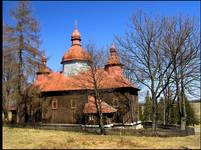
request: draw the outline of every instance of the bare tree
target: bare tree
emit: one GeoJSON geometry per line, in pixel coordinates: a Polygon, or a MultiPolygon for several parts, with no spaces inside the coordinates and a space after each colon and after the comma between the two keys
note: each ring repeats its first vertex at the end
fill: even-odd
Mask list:
{"type": "Polygon", "coordinates": [[[6,48],[10,50],[10,53],[14,53],[16,57],[17,66],[17,70],[15,73],[17,77],[17,96],[14,98],[17,99],[18,105],[18,122],[28,121],[27,115],[26,100],[23,96],[23,92],[26,88],[27,84],[31,79],[35,73],[35,69],[38,63],[38,61],[40,54],[39,50],[38,50],[40,42],[39,37],[39,27],[38,23],[31,15],[32,11],[29,7],[29,2],[23,1],[19,1],[18,5],[16,10],[11,10],[10,12],[10,16],[12,16],[15,21],[15,24],[11,26],[12,25],[7,25],[5,30],[10,34],[7,38],[9,41],[13,41],[11,46],[6,48]],[[23,108],[19,107],[23,106],[23,108]]]}
{"type": "MultiPolygon", "coordinates": [[[[189,89],[197,89],[191,84],[194,83],[197,87],[198,83],[196,83],[199,79],[199,73],[198,69],[200,64],[198,61],[200,44],[198,35],[195,29],[195,25],[191,19],[182,17],[176,18],[161,17],[153,18],[145,14],[140,13],[133,15],[132,21],[131,30],[126,33],[126,37],[122,38],[116,36],[116,40],[118,44],[120,53],[122,51],[122,59],[127,62],[133,63],[126,68],[132,72],[136,80],[145,86],[151,91],[153,116],[153,120],[152,125],[153,129],[156,129],[157,117],[157,100],[162,94],[166,96],[169,95],[169,99],[171,91],[176,91],[172,102],[168,106],[173,104],[175,99],[177,99],[178,107],[180,111],[181,121],[181,129],[185,129],[186,112],[185,107],[185,102],[184,97],[187,93],[191,93],[189,89]]],[[[165,99],[164,104],[170,101],[165,99]]],[[[165,122],[165,111],[164,109],[164,124],[165,122]]],[[[167,107],[164,107],[165,110],[167,107]]]]}
{"type": "MultiPolygon", "coordinates": [[[[165,125],[167,124],[170,113],[170,109],[173,105],[172,100],[171,84],[170,82],[164,90],[163,93],[164,98],[163,101],[163,124],[165,125]]],[[[169,76],[169,75],[170,67],[166,73],[167,75],[164,77],[163,82],[166,82],[166,80],[169,76]]]]}
{"type": "Polygon", "coordinates": [[[41,121],[42,115],[42,109],[41,94],[38,88],[31,84],[30,84],[26,89],[24,92],[24,97],[26,98],[28,111],[27,112],[29,116],[29,118],[33,125],[35,125],[35,123],[41,121]]]}
{"type": "Polygon", "coordinates": [[[12,50],[10,48],[12,45],[13,44],[9,37],[11,36],[7,30],[7,25],[4,24],[3,27],[3,76],[2,80],[3,86],[3,103],[2,101],[3,106],[3,110],[5,118],[5,120],[8,120],[8,111],[9,103],[11,103],[15,97],[16,93],[16,88],[17,78],[16,73],[17,69],[16,61],[17,63],[16,55],[15,53],[11,53],[12,50]]]}
{"type": "Polygon", "coordinates": [[[133,74],[136,80],[145,86],[151,91],[153,120],[152,121],[152,127],[156,132],[157,116],[157,100],[161,95],[164,90],[167,86],[169,82],[171,75],[173,71],[169,75],[166,82],[162,82],[165,75],[172,63],[170,58],[167,54],[165,50],[162,49],[162,39],[164,32],[163,28],[164,20],[160,18],[151,18],[151,17],[141,13],[136,13],[132,18],[131,31],[127,32],[125,38],[117,37],[116,35],[116,40],[118,45],[118,49],[124,53],[122,59],[125,61],[129,61],[133,64],[127,67],[133,74]]]}
{"type": "Polygon", "coordinates": [[[105,55],[103,51],[98,51],[95,45],[93,44],[87,44],[86,47],[87,53],[91,56],[91,60],[88,64],[88,66],[87,70],[81,71],[79,75],[77,76],[72,77],[75,78],[75,82],[76,86],[79,86],[86,89],[91,90],[94,97],[97,113],[98,121],[100,129],[101,134],[104,134],[104,130],[103,117],[102,108],[101,108],[103,100],[102,99],[102,90],[103,86],[102,82],[105,75],[104,68],[102,68],[104,63],[105,55]],[[81,77],[80,75],[81,73],[81,77]]]}
{"type": "Polygon", "coordinates": [[[173,85],[173,89],[175,89],[175,94],[174,101],[176,98],[179,111],[181,123],[181,129],[184,130],[186,129],[186,120],[187,116],[186,111],[185,96],[188,94],[199,96],[192,93],[192,89],[196,91],[199,87],[200,74],[199,69],[200,64],[199,59],[200,54],[199,50],[200,46],[199,36],[198,35],[199,31],[196,28],[196,24],[195,24],[193,19],[188,17],[189,18],[185,17],[179,16],[181,17],[166,18],[165,29],[166,27],[166,33],[164,36],[164,48],[168,50],[170,56],[171,56],[174,73],[172,76],[173,85]]]}

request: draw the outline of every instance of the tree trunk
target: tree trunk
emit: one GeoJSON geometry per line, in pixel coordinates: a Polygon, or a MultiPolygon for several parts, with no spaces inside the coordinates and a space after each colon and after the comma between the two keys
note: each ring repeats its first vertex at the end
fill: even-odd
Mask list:
{"type": "MultiPolygon", "coordinates": [[[[157,104],[155,92],[153,90],[151,91],[152,95],[152,114],[153,112],[152,116],[153,114],[152,121],[152,128],[155,133],[156,131],[157,117],[157,104]]],[[[151,85],[152,89],[154,89],[154,81],[152,78],[151,85]]]]}
{"type": "MultiPolygon", "coordinates": [[[[171,111],[172,105],[166,110],[168,111],[167,114],[167,123],[170,124],[171,122],[171,111]]],[[[170,105],[170,104],[169,103],[169,105],[170,105]]]]}
{"type": "Polygon", "coordinates": [[[163,124],[166,125],[166,97],[165,95],[164,102],[163,115],[163,124]]]}
{"type": "Polygon", "coordinates": [[[181,130],[186,130],[186,118],[185,117],[181,117],[181,130]]]}
{"type": "Polygon", "coordinates": [[[24,96],[23,100],[25,104],[24,111],[25,123],[27,123],[29,119],[29,117],[27,107],[27,98],[29,97],[24,96]]]}
{"type": "Polygon", "coordinates": [[[186,105],[184,95],[185,95],[184,92],[183,77],[181,80],[181,96],[182,110],[181,125],[181,130],[186,130],[186,122],[187,118],[186,105]]]}
{"type": "Polygon", "coordinates": [[[95,98],[95,102],[97,110],[97,111],[99,122],[100,134],[103,135],[104,133],[104,129],[103,118],[101,110],[101,103],[99,95],[96,89],[95,91],[96,95],[95,98]]]}
{"type": "Polygon", "coordinates": [[[154,95],[153,98],[153,103],[154,103],[152,108],[153,112],[152,124],[152,128],[154,132],[156,132],[157,124],[157,106],[156,102],[157,103],[154,95]]]}
{"type": "Polygon", "coordinates": [[[103,135],[105,134],[104,130],[103,117],[101,112],[100,115],[100,134],[103,135]]]}
{"type": "Polygon", "coordinates": [[[184,95],[185,95],[184,86],[184,81],[183,66],[183,52],[181,55],[181,68],[180,72],[181,76],[181,94],[180,92],[181,96],[181,106],[182,110],[181,113],[182,111],[181,124],[181,130],[186,130],[186,122],[187,118],[186,107],[184,95]]]}
{"type": "Polygon", "coordinates": [[[9,120],[8,115],[8,107],[6,105],[5,103],[3,106],[4,120],[2,120],[7,122],[9,120]]]}
{"type": "Polygon", "coordinates": [[[20,115],[22,110],[21,110],[19,105],[21,104],[22,98],[22,68],[23,60],[22,56],[23,42],[23,37],[22,33],[21,33],[19,41],[19,52],[18,57],[19,61],[18,68],[18,104],[17,119],[18,117],[17,121],[18,125],[20,123],[22,123],[22,118],[21,118],[22,116],[20,115]]]}

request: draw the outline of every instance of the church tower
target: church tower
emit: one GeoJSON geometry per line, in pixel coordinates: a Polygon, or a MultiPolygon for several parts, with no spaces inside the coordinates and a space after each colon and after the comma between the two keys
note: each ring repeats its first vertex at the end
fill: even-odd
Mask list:
{"type": "Polygon", "coordinates": [[[121,64],[119,57],[116,51],[115,45],[113,43],[110,49],[110,55],[108,59],[106,66],[105,64],[105,69],[109,74],[117,76],[122,76],[123,74],[123,64],[121,64]]]}
{"type": "Polygon", "coordinates": [[[37,74],[37,80],[39,81],[44,79],[42,78],[44,78],[49,74],[51,73],[51,70],[48,68],[46,62],[47,64],[47,59],[45,55],[42,55],[41,64],[40,62],[39,69],[36,74],[37,74]]]}
{"type": "Polygon", "coordinates": [[[88,62],[89,64],[91,60],[91,56],[82,48],[80,43],[81,39],[81,36],[76,26],[75,26],[74,30],[71,36],[72,45],[71,46],[68,50],[64,55],[62,59],[61,63],[63,66],[63,70],[64,76],[70,76],[78,74],[80,71],[85,70],[88,68],[88,62]]]}

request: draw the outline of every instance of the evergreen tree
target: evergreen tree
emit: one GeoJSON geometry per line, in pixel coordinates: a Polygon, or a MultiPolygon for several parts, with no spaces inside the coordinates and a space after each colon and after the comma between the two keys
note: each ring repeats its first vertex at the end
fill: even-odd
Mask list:
{"type": "MultiPolygon", "coordinates": [[[[168,110],[169,111],[168,124],[179,124],[181,123],[179,111],[177,104],[172,104],[174,105],[169,105],[168,110]]],[[[195,116],[195,113],[190,104],[186,96],[184,96],[185,102],[186,107],[187,119],[186,121],[187,125],[193,125],[198,123],[198,121],[195,116]]],[[[162,105],[159,104],[158,106],[159,112],[160,112],[162,105]]]]}
{"type": "Polygon", "coordinates": [[[144,120],[143,109],[143,104],[140,104],[139,107],[139,118],[142,122],[144,120]]]}
{"type": "Polygon", "coordinates": [[[162,123],[164,119],[163,115],[164,105],[164,99],[162,98],[160,98],[160,100],[158,104],[158,109],[157,120],[161,123],[162,123]]]}
{"type": "Polygon", "coordinates": [[[147,121],[151,121],[152,119],[152,103],[151,99],[149,95],[149,91],[148,90],[145,98],[144,111],[144,119],[142,120],[147,121]]]}

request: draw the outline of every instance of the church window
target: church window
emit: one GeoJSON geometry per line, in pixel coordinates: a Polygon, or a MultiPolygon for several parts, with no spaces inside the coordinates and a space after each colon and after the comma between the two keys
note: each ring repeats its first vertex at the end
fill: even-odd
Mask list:
{"type": "Polygon", "coordinates": [[[119,103],[118,98],[113,98],[113,106],[115,107],[119,107],[119,103]]]}
{"type": "Polygon", "coordinates": [[[94,120],[94,116],[93,115],[89,115],[89,119],[90,121],[94,120]]]}
{"type": "Polygon", "coordinates": [[[58,101],[56,100],[52,100],[52,109],[57,109],[58,107],[58,101]]]}
{"type": "Polygon", "coordinates": [[[71,108],[76,108],[76,105],[75,100],[71,100],[71,108]]]}

